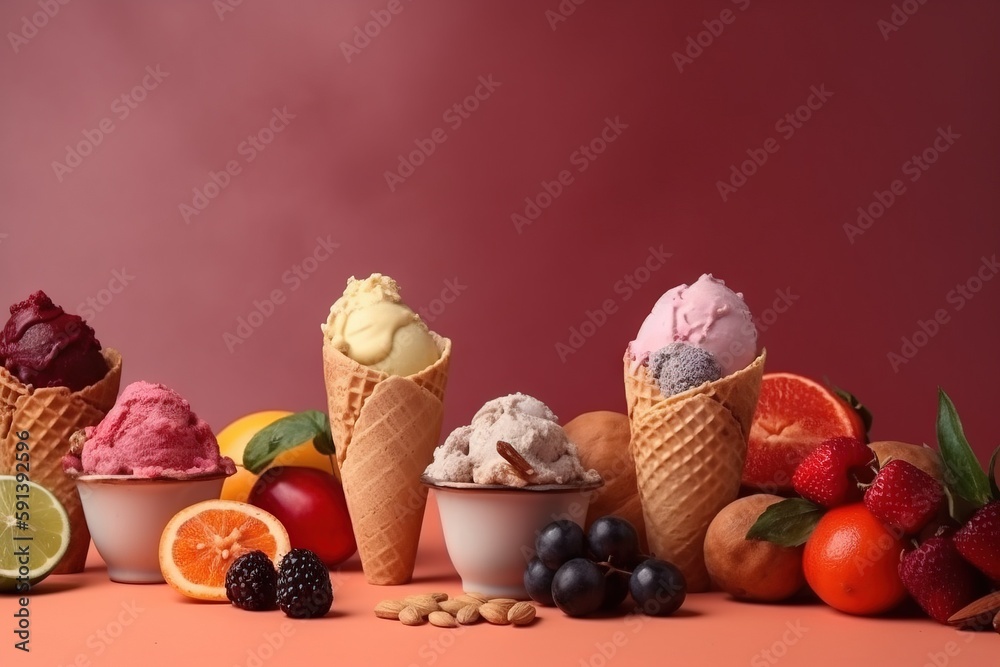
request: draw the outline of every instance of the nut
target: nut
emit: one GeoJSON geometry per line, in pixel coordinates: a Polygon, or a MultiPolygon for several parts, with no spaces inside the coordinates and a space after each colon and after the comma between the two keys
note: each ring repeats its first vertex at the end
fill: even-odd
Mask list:
{"type": "Polygon", "coordinates": [[[374,611],[376,617],[385,619],[398,620],[400,611],[407,605],[401,601],[388,599],[380,602],[375,606],[374,611]]]}
{"type": "Polygon", "coordinates": [[[510,622],[507,617],[508,608],[498,604],[489,602],[479,607],[479,614],[488,622],[497,625],[508,625],[510,622]]]}
{"type": "Polygon", "coordinates": [[[425,617],[434,611],[441,610],[438,602],[429,595],[413,595],[405,598],[401,601],[406,605],[411,606],[417,609],[421,615],[425,617]]]}
{"type": "Polygon", "coordinates": [[[508,611],[507,618],[514,626],[523,626],[532,623],[536,615],[536,609],[532,604],[525,602],[516,602],[508,611]]]}
{"type": "Polygon", "coordinates": [[[468,602],[459,600],[447,600],[439,602],[439,605],[442,610],[454,616],[458,614],[461,609],[470,606],[478,606],[468,602]]]}
{"type": "Polygon", "coordinates": [[[467,605],[460,609],[456,615],[457,622],[462,625],[470,625],[478,623],[481,619],[481,615],[478,606],[474,605],[467,605]]]}
{"type": "Polygon", "coordinates": [[[412,606],[406,606],[399,612],[398,619],[403,625],[412,626],[421,625],[424,621],[424,615],[416,608],[412,606]]]}
{"type": "Polygon", "coordinates": [[[466,600],[471,603],[483,604],[489,601],[489,597],[483,594],[474,592],[467,592],[462,595],[454,599],[466,600]]]}
{"type": "Polygon", "coordinates": [[[519,601],[511,598],[493,598],[488,601],[489,604],[495,605],[501,608],[505,613],[516,604],[519,601]]]}
{"type": "Polygon", "coordinates": [[[458,626],[455,618],[450,614],[444,611],[435,611],[430,613],[428,619],[432,625],[444,628],[453,628],[458,626]]]}
{"type": "Polygon", "coordinates": [[[430,597],[434,599],[438,603],[445,601],[449,599],[449,594],[445,593],[438,592],[430,594],[430,597]]]}

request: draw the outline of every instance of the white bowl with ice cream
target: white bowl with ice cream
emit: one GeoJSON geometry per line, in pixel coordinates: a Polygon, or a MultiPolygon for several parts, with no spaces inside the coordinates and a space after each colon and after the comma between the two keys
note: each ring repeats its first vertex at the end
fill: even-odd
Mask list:
{"type": "Polygon", "coordinates": [[[109,577],[114,581],[125,583],[160,583],[164,581],[159,567],[158,550],[161,534],[168,521],[179,511],[195,503],[219,497],[225,478],[235,472],[235,462],[220,454],[217,441],[209,425],[194,414],[186,400],[165,386],[137,381],[125,388],[112,409],[100,423],[74,435],[71,450],[63,462],[67,473],[75,478],[87,524],[96,548],[107,565],[109,577]]]}
{"type": "Polygon", "coordinates": [[[519,393],[489,401],[473,418],[470,425],[457,428],[438,449],[421,480],[436,494],[447,551],[466,591],[482,593],[492,597],[528,598],[523,581],[526,566],[533,556],[537,532],[556,519],[569,519],[583,526],[592,493],[604,483],[596,471],[583,469],[574,444],[570,442],[551,411],[537,399],[519,393]]]}

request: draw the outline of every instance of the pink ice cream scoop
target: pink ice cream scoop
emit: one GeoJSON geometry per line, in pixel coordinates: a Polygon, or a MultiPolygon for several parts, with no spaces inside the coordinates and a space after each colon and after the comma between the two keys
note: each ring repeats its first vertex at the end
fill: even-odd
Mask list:
{"type": "Polygon", "coordinates": [[[744,368],[755,359],[757,352],[757,331],[750,312],[741,293],[734,292],[710,274],[704,274],[690,286],[685,284],[669,290],[658,300],[640,328],[635,340],[629,346],[635,368],[646,362],[650,354],[672,342],[686,342],[710,352],[721,367],[724,376],[744,368]]]}
{"type": "Polygon", "coordinates": [[[63,461],[64,470],[72,474],[103,475],[128,475],[143,478],[186,478],[216,474],[235,474],[235,464],[229,457],[221,456],[218,443],[209,425],[192,412],[189,403],[174,391],[162,385],[140,381],[131,384],[124,389],[115,405],[98,425],[85,428],[81,446],[79,437],[63,461]]]}

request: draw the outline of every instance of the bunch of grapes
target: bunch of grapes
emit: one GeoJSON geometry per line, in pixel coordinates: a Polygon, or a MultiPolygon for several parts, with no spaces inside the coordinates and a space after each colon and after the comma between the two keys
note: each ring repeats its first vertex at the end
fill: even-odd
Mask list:
{"type": "Polygon", "coordinates": [[[686,597],[686,583],[683,575],[672,563],[640,554],[638,535],[631,523],[617,516],[605,516],[596,520],[585,535],[581,526],[569,520],[554,521],[541,530],[536,540],[536,556],[528,563],[523,582],[530,597],[539,604],[557,607],[569,616],[582,617],[601,611],[609,612],[617,609],[630,593],[641,612],[653,616],[668,616],[680,607],[686,597]]]}

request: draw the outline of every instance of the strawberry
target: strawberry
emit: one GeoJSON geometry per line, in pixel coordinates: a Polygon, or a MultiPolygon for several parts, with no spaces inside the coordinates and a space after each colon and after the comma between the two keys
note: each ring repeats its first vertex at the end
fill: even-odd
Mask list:
{"type": "Polygon", "coordinates": [[[962,558],[951,538],[946,536],[930,537],[915,549],[902,554],[899,566],[899,574],[904,586],[912,597],[929,616],[940,623],[946,623],[949,617],[984,594],[987,588],[982,576],[962,558]]]}
{"type": "Polygon", "coordinates": [[[957,550],[967,561],[996,582],[1000,582],[1000,500],[994,500],[976,511],[966,524],[955,533],[954,540],[957,550]]]}
{"type": "Polygon", "coordinates": [[[795,471],[792,478],[793,489],[803,497],[828,508],[845,504],[856,499],[858,492],[856,481],[849,474],[853,469],[865,467],[872,463],[874,456],[869,447],[854,437],[838,437],[824,441],[805,458],[795,471]]]}
{"type": "Polygon", "coordinates": [[[942,507],[945,501],[944,491],[940,483],[931,476],[905,460],[891,460],[880,469],[872,484],[865,493],[864,504],[885,526],[899,530],[906,534],[916,534],[934,518],[942,507]]]}

